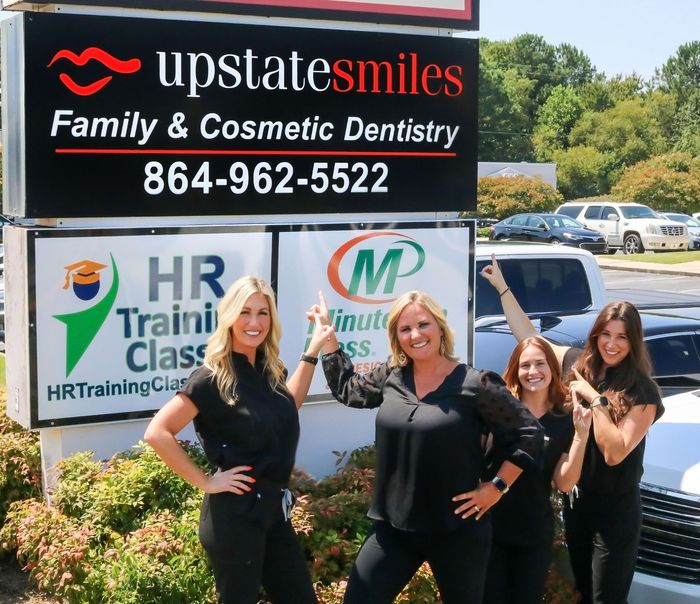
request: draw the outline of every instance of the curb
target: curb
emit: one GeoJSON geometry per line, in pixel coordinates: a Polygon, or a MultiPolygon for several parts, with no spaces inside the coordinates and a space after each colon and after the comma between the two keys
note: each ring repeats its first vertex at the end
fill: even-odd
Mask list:
{"type": "Polygon", "coordinates": [[[634,263],[621,261],[620,263],[615,261],[602,263],[598,261],[599,267],[615,270],[619,270],[635,272],[676,275],[681,276],[696,277],[700,276],[700,271],[696,270],[679,268],[674,268],[667,266],[649,266],[645,263],[634,263]]]}

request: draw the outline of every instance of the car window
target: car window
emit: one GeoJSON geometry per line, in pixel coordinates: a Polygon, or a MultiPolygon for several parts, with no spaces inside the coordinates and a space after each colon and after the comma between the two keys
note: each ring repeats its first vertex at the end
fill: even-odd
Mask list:
{"type": "MultiPolygon", "coordinates": [[[[524,310],[528,313],[556,312],[565,313],[576,312],[590,308],[592,304],[592,298],[585,269],[578,259],[558,258],[538,258],[498,259],[506,281],[524,310]]],[[[498,293],[485,279],[477,275],[476,281],[475,310],[475,317],[503,314],[498,293]]],[[[476,272],[480,272],[489,261],[485,260],[476,262],[476,272]]]]}
{"type": "Polygon", "coordinates": [[[512,225],[519,226],[525,226],[529,217],[526,215],[517,215],[512,218],[511,223],[512,225]]]}
{"type": "Polygon", "coordinates": [[[530,216],[528,222],[528,226],[538,228],[544,228],[545,226],[545,222],[541,217],[537,216],[530,216]]]}
{"type": "Polygon", "coordinates": [[[604,206],[601,215],[605,220],[610,220],[609,216],[612,214],[612,215],[620,217],[618,212],[614,207],[610,206],[604,206]]]}
{"type": "Polygon", "coordinates": [[[647,338],[646,344],[651,358],[655,377],[660,378],[667,376],[673,376],[693,374],[700,374],[700,356],[698,352],[698,335],[693,333],[685,333],[683,334],[672,334],[647,338]]]}
{"type": "Polygon", "coordinates": [[[620,206],[620,210],[623,216],[628,219],[649,218],[656,218],[655,214],[651,208],[644,206],[620,206]]]}
{"type": "Polygon", "coordinates": [[[574,205],[572,206],[562,206],[557,209],[557,214],[562,214],[568,216],[572,218],[576,218],[579,214],[582,206],[578,205],[574,205]]]}
{"type": "Polygon", "coordinates": [[[585,219],[596,219],[600,216],[600,212],[601,206],[596,205],[592,205],[587,208],[584,215],[585,219]]]}

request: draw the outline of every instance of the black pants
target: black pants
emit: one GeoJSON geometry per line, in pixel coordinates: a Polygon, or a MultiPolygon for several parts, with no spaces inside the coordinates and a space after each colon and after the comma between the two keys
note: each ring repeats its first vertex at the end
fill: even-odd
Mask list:
{"type": "Polygon", "coordinates": [[[231,493],[205,495],[200,516],[199,536],[213,571],[220,604],[254,604],[258,603],[261,584],[265,589],[268,597],[275,604],[317,604],[306,561],[290,521],[285,521],[282,512],[280,488],[265,489],[257,486],[255,491],[242,496],[231,493]]]}
{"type": "Polygon", "coordinates": [[[522,546],[498,543],[494,541],[492,545],[486,578],[486,585],[483,600],[484,604],[542,604],[547,577],[552,555],[552,541],[548,540],[533,546],[522,546]]]}
{"type": "Polygon", "coordinates": [[[570,509],[566,504],[564,511],[566,538],[577,588],[583,597],[582,604],[625,604],[634,574],[641,529],[641,501],[639,488],[631,492],[621,495],[605,496],[583,492],[570,509]]]}
{"type": "Polygon", "coordinates": [[[460,529],[449,533],[421,534],[395,529],[386,522],[378,521],[372,527],[353,566],[343,604],[390,604],[405,586],[423,563],[428,562],[435,577],[443,604],[481,604],[484,581],[491,539],[491,527],[489,519],[478,521],[466,521],[460,529]]]}

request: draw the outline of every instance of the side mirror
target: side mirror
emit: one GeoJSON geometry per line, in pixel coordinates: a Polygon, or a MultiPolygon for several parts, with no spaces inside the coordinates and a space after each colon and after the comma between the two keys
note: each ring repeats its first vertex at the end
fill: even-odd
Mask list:
{"type": "Polygon", "coordinates": [[[606,216],[606,220],[617,221],[621,220],[620,219],[619,215],[615,213],[610,213],[606,216]]]}

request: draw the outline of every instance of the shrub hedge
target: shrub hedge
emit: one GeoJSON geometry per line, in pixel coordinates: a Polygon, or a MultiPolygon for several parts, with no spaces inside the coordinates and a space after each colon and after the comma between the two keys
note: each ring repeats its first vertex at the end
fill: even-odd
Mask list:
{"type": "MultiPolygon", "coordinates": [[[[60,462],[57,484],[49,504],[40,497],[39,453],[35,435],[26,432],[5,418],[0,420],[2,443],[0,450],[0,498],[1,506],[0,553],[15,555],[41,589],[67,603],[96,604],[215,604],[214,582],[196,532],[202,494],[172,473],[145,442],[105,462],[94,461],[89,453],[79,453],[60,462]]],[[[295,471],[292,488],[299,496],[291,518],[306,552],[319,601],[323,604],[340,604],[349,570],[370,523],[366,516],[374,477],[374,448],[366,446],[351,453],[343,466],[345,454],[339,454],[340,470],[318,482],[303,472],[295,471]]],[[[431,604],[438,601],[436,585],[428,566],[424,565],[396,601],[400,603],[431,604]]],[[[549,580],[547,602],[562,603],[577,601],[570,583],[553,570],[549,580]]],[[[203,468],[206,462],[199,447],[182,443],[203,468]]],[[[4,401],[0,413],[4,418],[4,401]]]]}

